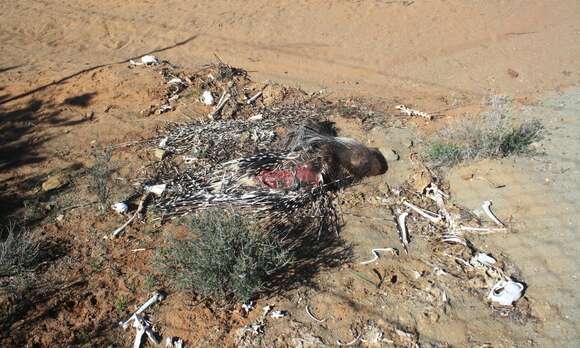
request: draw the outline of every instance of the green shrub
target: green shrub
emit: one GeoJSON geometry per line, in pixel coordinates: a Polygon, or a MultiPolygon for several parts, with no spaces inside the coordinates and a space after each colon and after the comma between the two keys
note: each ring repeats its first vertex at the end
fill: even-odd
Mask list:
{"type": "Polygon", "coordinates": [[[490,110],[476,117],[467,117],[459,120],[440,130],[428,144],[424,152],[424,157],[436,166],[450,166],[460,162],[485,158],[499,158],[512,155],[533,153],[529,147],[533,142],[541,140],[544,127],[539,120],[527,120],[515,126],[511,120],[511,111],[509,107],[509,100],[504,97],[495,96],[488,100],[490,110]]]}
{"type": "Polygon", "coordinates": [[[269,277],[273,272],[290,263],[290,257],[277,238],[271,235],[260,232],[256,225],[248,221],[238,214],[231,211],[217,210],[211,210],[195,216],[189,225],[190,239],[172,241],[171,246],[162,250],[160,256],[162,264],[167,276],[181,289],[192,291],[204,296],[209,296],[219,301],[226,300],[246,301],[263,289],[268,282],[269,277]]]}

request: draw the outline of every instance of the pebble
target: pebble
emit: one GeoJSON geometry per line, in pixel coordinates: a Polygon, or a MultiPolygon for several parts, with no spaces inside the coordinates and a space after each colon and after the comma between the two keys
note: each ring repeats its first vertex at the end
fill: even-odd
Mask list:
{"type": "Polygon", "coordinates": [[[47,179],[42,185],[42,190],[46,192],[60,188],[66,185],[69,181],[68,177],[62,174],[58,174],[47,179]]]}

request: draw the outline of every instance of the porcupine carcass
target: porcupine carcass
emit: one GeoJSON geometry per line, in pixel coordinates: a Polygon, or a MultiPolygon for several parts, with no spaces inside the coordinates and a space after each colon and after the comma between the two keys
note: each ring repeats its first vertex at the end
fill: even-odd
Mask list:
{"type": "Polygon", "coordinates": [[[319,230],[324,226],[337,230],[338,220],[332,198],[332,192],[366,177],[384,174],[387,169],[387,162],[378,149],[371,149],[352,139],[337,137],[333,128],[325,124],[312,124],[296,128],[289,136],[285,151],[276,153],[263,153],[222,163],[212,170],[204,174],[197,173],[184,173],[167,183],[167,188],[162,198],[156,202],[156,206],[164,216],[184,215],[197,210],[218,207],[242,209],[277,226],[295,223],[295,219],[300,216],[316,218],[320,223],[319,230]]]}

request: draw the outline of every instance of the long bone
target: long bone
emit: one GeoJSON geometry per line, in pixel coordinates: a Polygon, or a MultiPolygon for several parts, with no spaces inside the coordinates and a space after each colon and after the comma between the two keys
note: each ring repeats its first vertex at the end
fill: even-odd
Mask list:
{"type": "Polygon", "coordinates": [[[159,291],[154,293],[152,297],[137,309],[127,320],[119,322],[119,325],[125,329],[127,328],[130,322],[138,318],[138,314],[139,315],[152,305],[165,299],[165,294],[159,291]]]}

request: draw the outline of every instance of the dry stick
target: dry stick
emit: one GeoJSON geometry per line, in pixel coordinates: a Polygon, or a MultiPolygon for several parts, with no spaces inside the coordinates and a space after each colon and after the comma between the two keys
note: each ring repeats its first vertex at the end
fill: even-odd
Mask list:
{"type": "Polygon", "coordinates": [[[323,323],[328,319],[326,318],[322,320],[315,317],[311,312],[309,308],[309,305],[306,305],[306,312],[310,318],[319,323],[323,323]]]}
{"type": "Polygon", "coordinates": [[[149,191],[146,191],[142,196],[138,207],[136,211],[130,219],[125,223],[121,226],[112,232],[113,237],[117,237],[136,217],[140,214],[144,207],[145,200],[147,199],[150,193],[149,191]]]}

